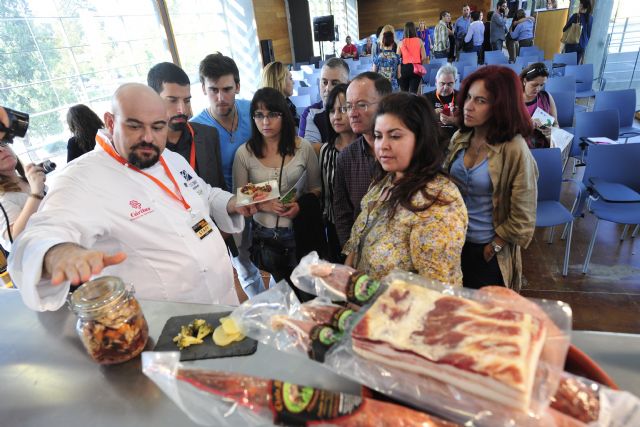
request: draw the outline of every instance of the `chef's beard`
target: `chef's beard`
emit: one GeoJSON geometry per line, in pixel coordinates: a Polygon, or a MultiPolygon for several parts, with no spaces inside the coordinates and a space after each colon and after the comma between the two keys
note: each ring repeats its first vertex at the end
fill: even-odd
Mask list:
{"type": "Polygon", "coordinates": [[[140,169],[145,169],[150,167],[154,165],[158,162],[160,155],[160,150],[154,145],[150,143],[145,142],[141,142],[132,146],[128,158],[128,162],[132,165],[140,169]],[[155,155],[147,158],[142,158],[135,153],[135,150],[140,147],[151,147],[155,151],[155,155]]]}

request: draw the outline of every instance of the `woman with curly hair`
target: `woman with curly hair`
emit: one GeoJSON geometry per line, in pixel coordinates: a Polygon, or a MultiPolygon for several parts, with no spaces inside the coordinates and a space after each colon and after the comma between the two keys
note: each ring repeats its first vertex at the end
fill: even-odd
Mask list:
{"type": "Polygon", "coordinates": [[[444,154],[438,142],[439,127],[433,108],[426,98],[405,93],[398,93],[382,98],[376,116],[374,130],[374,149],[377,162],[377,173],[371,186],[361,203],[362,210],[352,229],[350,238],[342,250],[347,256],[346,264],[367,272],[374,278],[381,278],[395,268],[415,272],[425,277],[458,286],[462,285],[462,276],[460,256],[464,242],[467,224],[467,212],[459,190],[442,169],[444,154]]]}

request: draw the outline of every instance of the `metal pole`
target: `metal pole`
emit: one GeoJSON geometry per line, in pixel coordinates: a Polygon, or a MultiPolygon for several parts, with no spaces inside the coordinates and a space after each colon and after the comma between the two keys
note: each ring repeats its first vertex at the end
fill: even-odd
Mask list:
{"type": "Polygon", "coordinates": [[[167,5],[165,0],[156,0],[156,4],[162,21],[163,26],[165,30],[167,38],[168,47],[171,54],[173,63],[181,68],[181,63],[178,51],[174,33],[168,11],[167,5]]]}

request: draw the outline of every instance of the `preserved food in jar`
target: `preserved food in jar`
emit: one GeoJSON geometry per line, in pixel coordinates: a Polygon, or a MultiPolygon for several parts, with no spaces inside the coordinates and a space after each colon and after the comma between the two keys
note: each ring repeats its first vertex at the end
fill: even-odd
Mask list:
{"type": "Polygon", "coordinates": [[[138,302],[133,295],[133,289],[126,289],[124,283],[118,277],[106,276],[87,282],[81,286],[70,296],[69,301],[70,308],[78,317],[76,329],[88,353],[99,364],[114,364],[124,362],[137,356],[145,347],[148,337],[148,326],[138,302]]]}

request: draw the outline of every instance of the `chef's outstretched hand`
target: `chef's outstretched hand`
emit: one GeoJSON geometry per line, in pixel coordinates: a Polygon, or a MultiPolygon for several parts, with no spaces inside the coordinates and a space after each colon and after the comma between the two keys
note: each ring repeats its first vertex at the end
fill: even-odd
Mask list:
{"type": "Polygon", "coordinates": [[[63,243],[54,246],[47,251],[44,258],[43,273],[43,277],[50,277],[52,285],[58,285],[67,280],[73,285],[77,285],[90,280],[92,276],[100,273],[105,267],[121,263],[126,259],[126,255],[123,251],[110,255],[100,251],[90,250],[73,243],[63,243]]]}

